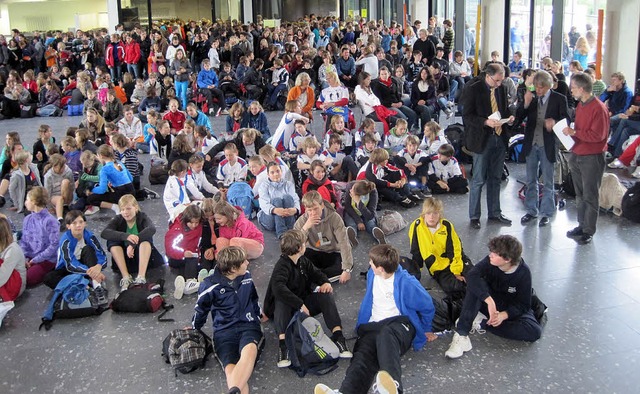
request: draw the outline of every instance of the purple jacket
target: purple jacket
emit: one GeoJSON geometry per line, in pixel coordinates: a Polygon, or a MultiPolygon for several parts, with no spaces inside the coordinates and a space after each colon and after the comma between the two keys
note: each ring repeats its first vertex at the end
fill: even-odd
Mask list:
{"type": "Polygon", "coordinates": [[[59,242],[59,223],[54,216],[49,213],[46,208],[37,213],[33,213],[25,217],[23,224],[23,233],[20,244],[26,258],[31,260],[35,263],[40,263],[44,261],[55,263],[57,259],[57,253],[59,242]]]}

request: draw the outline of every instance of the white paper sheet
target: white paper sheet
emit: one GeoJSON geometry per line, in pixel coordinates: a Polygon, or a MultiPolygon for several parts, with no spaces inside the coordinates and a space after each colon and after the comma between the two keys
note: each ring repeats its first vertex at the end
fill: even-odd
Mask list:
{"type": "Polygon", "coordinates": [[[568,127],[566,119],[562,119],[554,125],[553,130],[556,135],[560,141],[567,150],[571,150],[575,142],[572,137],[564,134],[563,132],[564,128],[568,127]]]}
{"type": "Polygon", "coordinates": [[[500,124],[504,124],[508,123],[509,119],[510,118],[501,118],[501,115],[499,111],[496,111],[488,117],[488,119],[500,121],[500,124]]]}

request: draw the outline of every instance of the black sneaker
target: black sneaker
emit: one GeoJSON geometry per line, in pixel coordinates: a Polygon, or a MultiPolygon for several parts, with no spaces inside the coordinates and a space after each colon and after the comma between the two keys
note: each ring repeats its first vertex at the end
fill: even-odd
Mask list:
{"type": "Polygon", "coordinates": [[[0,196],[0,207],[2,207],[6,204],[6,200],[5,200],[4,196],[0,196]]]}
{"type": "Polygon", "coordinates": [[[415,202],[421,201],[424,199],[419,196],[420,195],[415,194],[411,194],[407,197],[411,200],[415,202]]]}
{"type": "Polygon", "coordinates": [[[108,304],[109,300],[108,299],[108,293],[107,289],[102,286],[97,286],[94,290],[94,294],[95,294],[98,305],[104,305],[108,304]]]}
{"type": "Polygon", "coordinates": [[[399,202],[399,205],[405,208],[411,208],[416,206],[417,205],[415,202],[408,198],[405,198],[405,199],[399,202]]]}
{"type": "Polygon", "coordinates": [[[346,340],[343,336],[338,337],[334,342],[339,350],[340,354],[340,358],[349,359],[353,357],[352,353],[348,348],[346,344],[346,340]]]}
{"type": "Polygon", "coordinates": [[[349,226],[346,229],[347,234],[352,248],[355,248],[359,243],[358,239],[357,238],[357,232],[353,227],[349,226]]]}
{"type": "Polygon", "coordinates": [[[279,347],[277,366],[279,368],[283,368],[288,367],[292,364],[289,358],[288,349],[285,347],[279,347]]]}

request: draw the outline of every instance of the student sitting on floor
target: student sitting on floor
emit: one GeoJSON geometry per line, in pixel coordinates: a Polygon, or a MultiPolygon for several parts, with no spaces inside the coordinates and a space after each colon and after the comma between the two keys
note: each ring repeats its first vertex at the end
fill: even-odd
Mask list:
{"type": "Polygon", "coordinates": [[[264,336],[260,325],[261,315],[257,292],[252,277],[248,270],[249,262],[245,251],[239,247],[228,247],[218,254],[216,267],[212,275],[206,277],[200,286],[199,292],[191,327],[200,331],[206,322],[208,313],[211,313],[213,325],[213,339],[216,356],[222,365],[224,370],[229,394],[249,393],[248,382],[264,345],[264,336]]]}
{"type": "Polygon", "coordinates": [[[280,241],[281,255],[274,267],[265,298],[265,314],[274,320],[279,341],[279,348],[277,366],[283,368],[291,365],[285,341],[285,333],[288,325],[296,310],[300,310],[310,316],[315,316],[322,313],[327,327],[333,332],[331,338],[339,349],[341,358],[351,358],[352,354],[349,350],[342,332],[342,325],[333,294],[333,289],[326,275],[321,271],[304,255],[306,250],[306,234],[300,230],[290,230],[283,234],[280,241]]]}
{"type": "Polygon", "coordinates": [[[328,139],[327,149],[322,154],[322,159],[327,165],[329,176],[332,180],[339,181],[345,181],[349,182],[357,177],[358,168],[351,156],[347,156],[341,149],[343,142],[341,137],[336,134],[332,134],[328,139]]]}
{"type": "Polygon", "coordinates": [[[245,181],[248,169],[246,161],[238,156],[238,149],[234,143],[230,141],[224,148],[224,152],[225,158],[219,164],[216,177],[218,181],[222,183],[224,186],[228,187],[233,183],[239,181],[245,181]]]}
{"type": "Polygon", "coordinates": [[[438,160],[432,160],[428,167],[428,187],[434,194],[455,193],[464,194],[468,192],[468,180],[462,176],[462,172],[458,163],[454,157],[454,148],[449,144],[442,144],[438,150],[438,160]]]}
{"type": "Polygon", "coordinates": [[[267,171],[268,179],[261,183],[258,194],[259,196],[260,211],[258,213],[258,221],[267,231],[275,231],[278,238],[281,238],[285,231],[292,229],[295,223],[297,215],[300,214],[300,202],[293,183],[282,178],[282,171],[278,163],[274,162],[267,163],[267,171]]]}
{"type": "Polygon", "coordinates": [[[214,207],[214,218],[219,227],[219,235],[216,241],[216,248],[218,252],[229,246],[239,246],[245,250],[249,259],[255,259],[262,255],[264,248],[264,237],[262,233],[249,219],[245,217],[241,209],[233,206],[225,201],[221,201],[214,207]]]}
{"type": "Polygon", "coordinates": [[[101,233],[101,237],[107,241],[107,248],[110,252],[117,269],[122,276],[120,283],[121,290],[125,290],[132,284],[146,284],[146,273],[148,269],[158,267],[164,264],[164,260],[153,244],[153,239],[156,229],[152,221],[145,213],[140,211],[139,204],[133,195],[128,194],[121,197],[118,203],[120,214],[115,216],[101,233]],[[131,274],[137,274],[135,280],[131,274]]]}
{"type": "Polygon", "coordinates": [[[468,334],[483,329],[505,338],[533,342],[541,338],[542,328],[534,316],[532,309],[532,282],[531,273],[528,266],[521,257],[522,245],[516,238],[510,235],[501,235],[490,240],[488,245],[490,254],[473,267],[466,276],[467,289],[460,317],[456,324],[453,340],[445,356],[453,359],[461,357],[464,353],[473,349],[468,334]]]}
{"type": "Polygon", "coordinates": [[[454,300],[461,300],[465,297],[466,286],[464,274],[464,270],[470,267],[464,265],[462,250],[462,244],[452,224],[444,218],[443,204],[441,200],[430,197],[424,201],[420,217],[411,223],[408,233],[410,244],[410,248],[413,260],[422,266],[424,264],[444,292],[454,300]]]}
{"type": "Polygon", "coordinates": [[[357,243],[357,231],[366,231],[380,244],[386,243],[385,234],[378,226],[378,220],[376,212],[378,205],[378,193],[374,183],[366,180],[358,180],[347,184],[344,194],[344,221],[352,243],[357,243]]]}
{"type": "Polygon", "coordinates": [[[385,136],[384,141],[384,148],[388,150],[391,156],[397,155],[405,146],[405,142],[409,135],[407,128],[407,121],[403,119],[398,119],[395,126],[390,131],[389,129],[389,134],[385,136]]]}
{"type": "Polygon", "coordinates": [[[72,201],[75,187],[74,178],[72,171],[66,163],[65,157],[59,154],[55,154],[50,156],[49,164],[45,168],[46,172],[44,178],[44,186],[47,190],[51,200],[51,203],[54,207],[56,215],[61,226],[63,232],[65,228],[63,221],[64,206],[70,204],[72,201]]]}
{"type": "Polygon", "coordinates": [[[329,202],[325,201],[317,191],[310,191],[303,196],[302,201],[306,212],[298,218],[293,228],[304,231],[307,235],[307,245],[305,256],[311,260],[315,266],[321,270],[332,282],[339,279],[340,283],[345,283],[350,280],[353,267],[353,258],[351,245],[348,238],[346,228],[341,217],[331,206],[329,202]]]}
{"type": "Polygon", "coordinates": [[[422,199],[411,192],[407,179],[403,171],[389,164],[389,154],[384,148],[376,148],[371,154],[368,162],[359,170],[357,180],[368,180],[375,183],[378,193],[387,200],[398,204],[405,208],[410,208],[416,206],[416,202],[422,199]]]}
{"type": "Polygon", "coordinates": [[[25,200],[29,191],[36,186],[42,186],[40,179],[40,175],[36,165],[31,163],[31,154],[27,151],[22,150],[15,154],[15,160],[18,166],[11,174],[9,181],[9,194],[14,206],[9,210],[14,210],[18,213],[23,213],[25,206],[25,200]]]}
{"type": "Polygon", "coordinates": [[[319,160],[314,160],[311,164],[309,170],[309,174],[302,185],[302,194],[303,196],[310,191],[317,191],[322,197],[326,201],[330,203],[332,208],[336,209],[339,205],[339,203],[333,182],[328,177],[327,169],[323,161],[319,160]]]}
{"type": "MultiPolygon", "coordinates": [[[[27,270],[25,264],[25,257],[21,248],[15,241],[9,220],[3,214],[0,218],[0,307],[5,303],[13,301],[24,292],[27,284],[27,270]]],[[[2,322],[4,315],[0,316],[0,325],[2,322]]]]}
{"type": "Polygon", "coordinates": [[[25,208],[32,213],[24,218],[23,225],[22,237],[19,242],[26,259],[25,263],[27,269],[26,280],[27,286],[34,286],[42,282],[46,274],[54,269],[56,265],[57,251],[60,237],[59,230],[60,225],[56,219],[46,208],[49,202],[49,196],[47,191],[44,187],[36,186],[27,193],[27,197],[25,203],[25,208]]]}
{"type": "Polygon", "coordinates": [[[369,270],[367,274],[366,292],[359,311],[356,329],[358,336],[351,362],[347,370],[339,391],[333,390],[323,384],[318,384],[315,389],[315,394],[366,394],[373,383],[377,393],[398,393],[403,391],[401,376],[401,356],[413,346],[414,351],[422,349],[426,342],[436,341],[437,337],[432,331],[431,324],[435,310],[430,296],[418,280],[402,268],[399,264],[400,257],[397,249],[390,245],[375,245],[369,252],[369,270]]]}
{"type": "Polygon", "coordinates": [[[424,151],[418,149],[419,141],[418,137],[410,134],[405,141],[405,148],[400,151],[394,160],[397,167],[404,171],[408,180],[416,183],[425,193],[420,192],[416,192],[416,194],[421,194],[425,197],[428,192],[427,183],[428,165],[431,160],[424,151]]]}
{"type": "Polygon", "coordinates": [[[186,176],[190,178],[189,180],[193,182],[200,194],[195,193],[194,196],[196,200],[201,200],[206,197],[212,197],[219,192],[218,188],[209,182],[203,170],[205,160],[203,156],[199,154],[194,154],[189,159],[189,169],[186,176]]]}
{"type": "Polygon", "coordinates": [[[115,154],[111,146],[105,145],[99,146],[97,158],[103,163],[103,167],[100,173],[99,183],[92,189],[88,196],[87,201],[89,207],[85,213],[88,215],[98,212],[100,208],[112,209],[116,214],[120,213],[117,203],[122,196],[126,194],[135,194],[135,190],[133,184],[133,179],[126,167],[115,159],[115,154]]]}

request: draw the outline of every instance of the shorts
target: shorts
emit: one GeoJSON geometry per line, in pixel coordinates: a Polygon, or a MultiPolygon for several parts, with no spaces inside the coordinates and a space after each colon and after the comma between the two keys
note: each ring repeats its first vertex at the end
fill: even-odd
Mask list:
{"type": "Polygon", "coordinates": [[[216,331],[213,338],[216,356],[223,368],[230,364],[237,364],[240,358],[240,353],[244,347],[252,343],[256,344],[258,350],[258,354],[256,358],[256,363],[259,358],[261,352],[264,347],[264,336],[259,324],[254,323],[242,322],[222,331],[216,331]]]}

